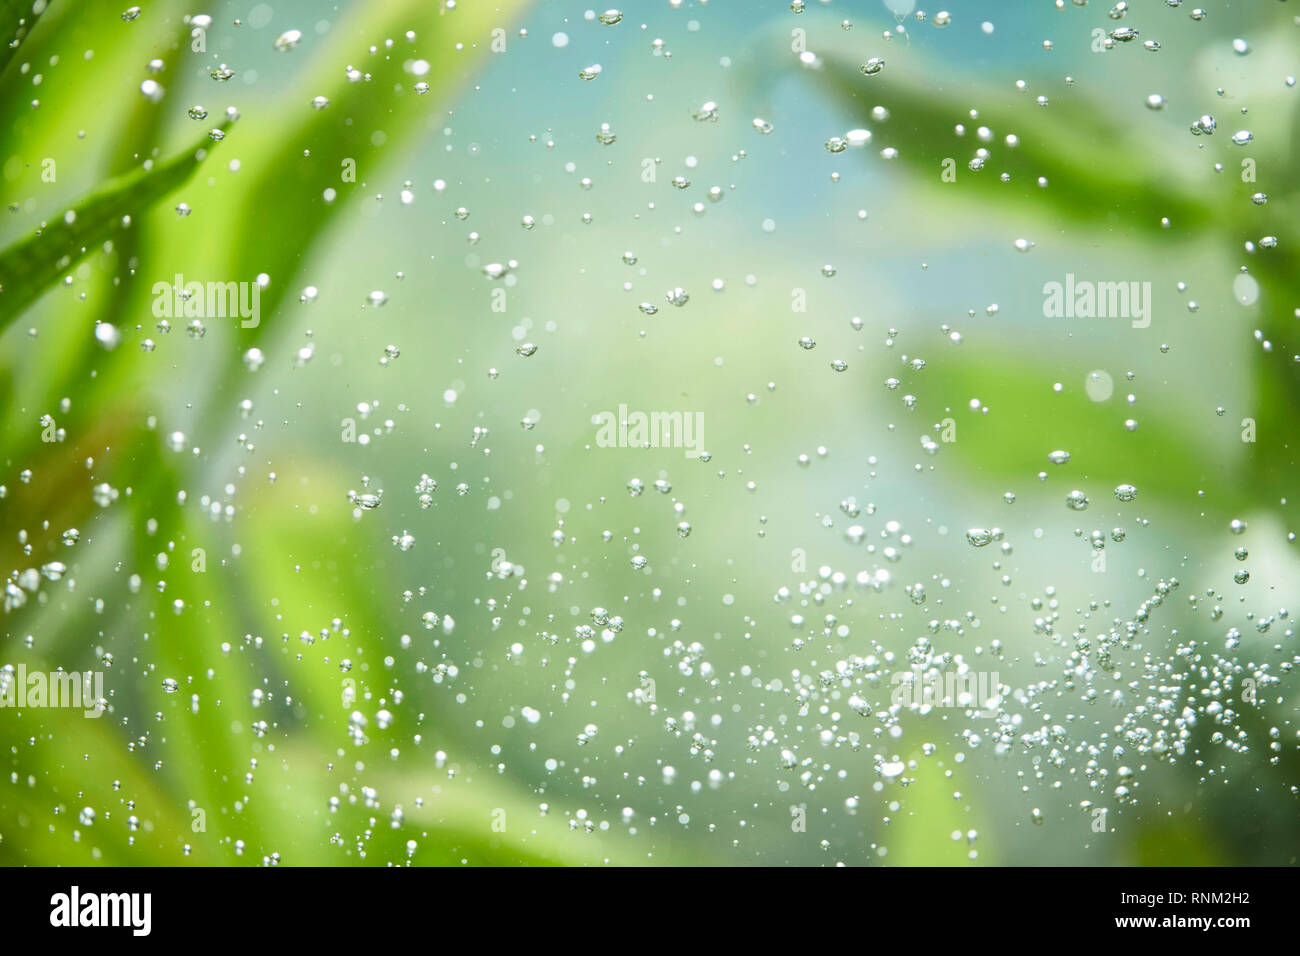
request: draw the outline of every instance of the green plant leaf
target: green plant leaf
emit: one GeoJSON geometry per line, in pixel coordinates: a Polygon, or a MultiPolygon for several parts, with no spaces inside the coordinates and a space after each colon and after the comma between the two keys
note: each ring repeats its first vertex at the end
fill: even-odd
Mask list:
{"type": "Polygon", "coordinates": [[[3,24],[3,45],[0,45],[0,73],[2,73],[17,53],[34,26],[53,0],[0,0],[0,24],[3,24]]]}
{"type": "Polygon", "coordinates": [[[72,265],[123,226],[124,217],[139,215],[187,181],[208,154],[211,140],[207,140],[160,166],[127,174],[113,180],[81,201],[69,211],[31,237],[10,247],[0,254],[0,332],[6,328],[72,265]]]}
{"type": "Polygon", "coordinates": [[[873,147],[895,147],[899,166],[933,184],[947,198],[977,202],[983,211],[1013,207],[1111,229],[1119,228],[1142,234],[1160,234],[1162,217],[1169,217],[1176,235],[1188,236],[1216,220],[1216,210],[1178,177],[1181,171],[1172,156],[1156,164],[1104,162],[1098,158],[1148,154],[1154,144],[1131,126],[1112,119],[1108,109],[1080,98],[1060,96],[1044,109],[1028,93],[963,84],[959,89],[935,81],[931,73],[893,67],[867,78],[853,61],[829,56],[817,76],[822,87],[862,125],[873,129],[873,147]],[[982,146],[991,154],[980,171],[971,170],[968,164],[982,146]],[[871,114],[875,106],[883,106],[891,116],[885,123],[872,123],[871,114]],[[981,126],[993,133],[987,143],[977,136],[981,126]],[[946,160],[956,180],[943,181],[946,160]],[[1018,138],[1016,147],[1005,144],[1008,134],[1018,138]],[[1152,175],[1153,167],[1163,171],[1159,179],[1152,175]],[[1047,180],[1046,188],[1038,186],[1040,176],[1047,180]]]}
{"type": "MultiPolygon", "coordinates": [[[[202,254],[209,263],[229,262],[224,272],[232,278],[268,274],[272,279],[261,295],[262,315],[269,318],[292,287],[291,276],[304,266],[311,246],[350,203],[367,194],[366,184],[380,181],[379,168],[394,160],[436,111],[447,108],[455,87],[469,82],[476,61],[451,53],[460,37],[484,35],[498,23],[507,22],[526,5],[522,0],[507,0],[497,6],[467,5],[453,19],[425,0],[400,0],[376,9],[368,6],[354,13],[352,21],[332,31],[338,38],[279,99],[247,112],[240,124],[247,127],[249,144],[241,159],[246,186],[232,200],[231,233],[242,237],[237,244],[213,234],[202,254]],[[413,50],[429,58],[429,72],[418,78],[404,70],[404,55],[372,56],[366,52],[364,38],[398,37],[410,31],[418,37],[413,50]],[[296,242],[285,242],[282,230],[265,228],[273,222],[292,222],[296,242]],[[353,63],[366,77],[357,83],[338,68],[341,63],[353,63]],[[339,173],[345,159],[355,163],[355,181],[344,181],[339,173]],[[312,98],[323,93],[329,101],[328,109],[311,109],[312,98]],[[338,195],[331,203],[321,195],[331,185],[338,195]],[[376,127],[384,132],[382,146],[371,139],[376,127]],[[417,81],[428,85],[425,94],[413,92],[417,81]]],[[[247,347],[268,334],[269,322],[246,331],[241,339],[247,347]]]]}
{"type": "MultiPolygon", "coordinates": [[[[956,424],[956,441],[942,446],[940,454],[954,456],[971,479],[997,483],[999,488],[1036,489],[1035,475],[1051,468],[1046,455],[1055,448],[1050,437],[1067,427],[1072,439],[1074,481],[1095,501],[1104,502],[1118,483],[1133,483],[1144,497],[1193,505],[1202,490],[1226,506],[1237,506],[1247,492],[1233,480],[1246,460],[1236,423],[1225,417],[1220,430],[1211,433],[1194,421],[1145,409],[1138,432],[1125,431],[1120,381],[1113,383],[1117,393],[1107,402],[1093,402],[1076,386],[1054,394],[1051,383],[1083,377],[1074,363],[1054,361],[1040,352],[1020,358],[970,352],[961,360],[936,363],[930,390],[929,420],[952,414],[956,424]],[[976,396],[992,413],[977,416],[965,410],[976,396]],[[1206,452],[1190,460],[1186,449],[1194,447],[1206,452]],[[1168,468],[1169,461],[1185,461],[1186,467],[1168,468]]],[[[1066,494],[1060,485],[1052,485],[1051,494],[1066,494]]]]}

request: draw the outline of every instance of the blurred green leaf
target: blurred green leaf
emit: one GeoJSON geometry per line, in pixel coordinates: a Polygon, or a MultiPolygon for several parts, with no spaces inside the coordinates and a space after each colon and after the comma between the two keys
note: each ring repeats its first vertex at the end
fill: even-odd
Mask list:
{"type": "MultiPolygon", "coordinates": [[[[270,282],[261,295],[262,316],[271,317],[293,287],[292,277],[303,268],[313,246],[325,236],[328,225],[382,180],[381,169],[393,162],[451,98],[457,85],[468,82],[476,55],[455,50],[465,36],[487,36],[491,27],[508,21],[527,5],[521,0],[509,0],[495,5],[467,4],[451,18],[425,0],[392,0],[359,8],[331,32],[334,38],[278,99],[248,108],[239,123],[247,145],[240,159],[243,183],[219,227],[197,238],[196,252],[211,269],[233,278],[268,274],[270,282]],[[410,32],[416,36],[410,55],[418,50],[429,62],[428,72],[418,77],[407,71],[407,55],[399,50],[376,55],[366,47],[410,32]],[[311,103],[318,94],[328,98],[329,107],[314,110],[311,103]],[[332,201],[324,196],[322,184],[332,184],[336,194],[332,201]],[[355,167],[355,178],[343,178],[345,161],[355,167]],[[341,65],[350,64],[363,78],[350,77],[341,65]],[[425,93],[415,93],[416,83],[427,84],[425,93]]],[[[272,322],[241,331],[244,346],[255,344],[272,331],[272,322]]]]}
{"type": "Polygon", "coordinates": [[[1300,258],[1288,247],[1265,252],[1250,270],[1260,283],[1259,301],[1250,312],[1250,321],[1258,330],[1254,403],[1243,414],[1233,416],[1238,427],[1243,417],[1254,418],[1256,440],[1247,444],[1253,489],[1261,502],[1278,503],[1294,495],[1294,472],[1300,464],[1300,442],[1297,438],[1295,424],[1300,418],[1300,346],[1297,337],[1299,322],[1296,311],[1300,306],[1300,258]]]}
{"type": "MultiPolygon", "coordinates": [[[[1107,402],[1092,402],[1080,386],[1053,392],[1053,381],[1075,381],[1078,369],[1067,362],[1054,362],[1040,354],[1017,361],[1001,355],[966,353],[960,361],[948,359],[937,364],[929,386],[928,421],[953,417],[957,441],[940,445],[940,454],[959,459],[965,476],[1018,490],[1042,471],[1056,476],[1046,456],[1056,448],[1052,438],[1067,424],[1071,438],[1070,488],[1079,487],[1104,507],[1116,484],[1133,483],[1143,498],[1194,504],[1200,491],[1209,493],[1216,502],[1235,508],[1247,493],[1233,481],[1244,459],[1237,423],[1225,418],[1216,435],[1186,419],[1158,419],[1144,414],[1138,431],[1130,432],[1122,426],[1129,413],[1123,404],[1123,380],[1113,382],[1115,393],[1107,402]],[[1216,448],[1219,454],[1188,458],[1189,447],[1216,448]],[[968,411],[969,403],[977,397],[991,412],[986,416],[968,411]],[[1170,461],[1180,461],[1181,467],[1168,467],[1170,461]]],[[[1064,496],[1067,489],[1053,483],[1052,493],[1064,496]]]]}
{"type": "Polygon", "coordinates": [[[863,126],[874,130],[873,147],[898,149],[897,164],[942,191],[944,199],[978,202],[982,210],[1019,209],[1110,229],[1121,227],[1139,233],[1160,234],[1162,217],[1169,217],[1178,235],[1187,236],[1217,220],[1217,214],[1190,183],[1179,182],[1179,168],[1173,157],[1140,163],[1123,163],[1114,158],[1149,153],[1158,146],[1131,125],[1112,120],[1107,106],[1068,96],[1055,96],[1049,108],[1039,107],[1028,93],[964,83],[946,87],[927,72],[894,67],[872,76],[864,76],[855,63],[829,56],[816,76],[822,87],[863,126]],[[981,146],[991,154],[978,172],[967,166],[981,146]],[[883,123],[872,122],[872,109],[883,105],[891,116],[883,123]],[[951,164],[956,181],[943,181],[945,163],[951,164]],[[986,142],[976,135],[979,127],[987,127],[992,135],[986,142]],[[1157,179],[1150,174],[1153,164],[1165,173],[1157,179]],[[1013,148],[1004,141],[1010,134],[1018,138],[1013,148]],[[1038,185],[1039,176],[1048,180],[1046,189],[1038,185]]]}
{"type": "Polygon", "coordinates": [[[139,215],[187,181],[208,154],[212,141],[206,139],[193,149],[155,168],[138,170],[110,181],[29,239],[22,241],[0,253],[0,331],[4,330],[66,270],[123,226],[123,217],[139,215]]]}
{"type": "Polygon", "coordinates": [[[41,16],[53,0],[0,0],[0,37],[3,37],[3,45],[0,45],[0,73],[2,73],[17,53],[41,16]]]}
{"type": "Polygon", "coordinates": [[[1125,860],[1125,864],[1146,867],[1217,867],[1226,865],[1222,855],[1212,843],[1214,834],[1199,820],[1183,818],[1178,820],[1169,819],[1145,821],[1140,825],[1132,845],[1132,858],[1125,860]]]}

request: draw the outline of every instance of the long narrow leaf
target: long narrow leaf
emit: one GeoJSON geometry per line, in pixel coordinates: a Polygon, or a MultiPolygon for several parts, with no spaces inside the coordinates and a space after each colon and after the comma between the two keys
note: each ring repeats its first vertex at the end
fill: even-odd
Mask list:
{"type": "Polygon", "coordinates": [[[0,72],[3,72],[15,55],[41,15],[48,9],[51,0],[0,0],[0,23],[3,27],[4,44],[0,48],[0,72]]]}
{"type": "Polygon", "coordinates": [[[897,149],[897,164],[944,190],[946,198],[977,201],[983,209],[1015,207],[1109,228],[1121,225],[1142,233],[1160,233],[1162,219],[1168,218],[1176,231],[1185,235],[1214,221],[1215,213],[1190,184],[1180,182],[1172,159],[1163,165],[1168,174],[1157,180],[1149,176],[1150,165],[1103,159],[1150,152],[1150,144],[1131,127],[1113,119],[1104,107],[1083,100],[1060,97],[1044,108],[1029,93],[965,85],[954,89],[926,74],[895,68],[867,77],[850,61],[828,58],[819,75],[823,88],[852,112],[857,122],[873,130],[873,147],[897,149]],[[872,111],[882,105],[891,117],[883,123],[872,123],[872,111]],[[980,169],[970,168],[981,148],[989,154],[980,169]],[[989,137],[980,137],[980,128],[989,130],[989,137]]]}
{"type": "Polygon", "coordinates": [[[185,183],[209,153],[207,141],[151,170],[140,170],[115,179],[83,200],[54,222],[0,254],[0,332],[4,329],[67,269],[85,255],[95,245],[111,237],[115,231],[124,227],[124,217],[137,216],[185,183]]]}

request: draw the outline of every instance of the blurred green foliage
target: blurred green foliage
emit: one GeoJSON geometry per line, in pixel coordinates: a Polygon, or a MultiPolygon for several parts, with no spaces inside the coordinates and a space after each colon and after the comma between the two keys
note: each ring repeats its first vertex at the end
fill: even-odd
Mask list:
{"type": "MultiPolygon", "coordinates": [[[[247,747],[234,744],[261,718],[248,699],[248,673],[283,673],[288,649],[272,636],[263,650],[230,629],[238,621],[251,635],[272,624],[267,605],[310,615],[328,583],[303,581],[298,565],[345,543],[351,528],[296,520],[292,501],[268,501],[254,539],[243,539],[256,571],[212,587],[199,575],[169,576],[165,593],[145,590],[110,611],[76,600],[19,609],[5,620],[7,642],[34,627],[41,650],[25,658],[30,668],[98,668],[91,647],[137,623],[151,664],[142,672],[118,649],[110,714],[93,721],[72,710],[28,711],[15,721],[38,735],[23,746],[39,765],[36,778],[6,787],[0,857],[5,863],[149,865],[237,862],[257,863],[275,852],[298,864],[405,861],[412,827],[422,831],[419,862],[434,865],[591,863],[610,857],[600,836],[573,843],[560,823],[545,820],[498,835],[485,825],[483,807],[500,808],[517,821],[536,816],[509,784],[476,779],[472,795],[426,771],[380,774],[395,789],[434,794],[423,807],[404,807],[405,829],[366,822],[371,811],[353,796],[344,798],[335,821],[323,820],[332,790],[324,766],[348,727],[336,664],[295,667],[276,735],[292,742],[258,749],[258,762],[280,780],[249,796],[247,747]],[[161,685],[161,674],[202,675],[203,704],[159,733],[130,734],[173,708],[161,685]],[[73,838],[82,804],[126,818],[73,838]],[[369,833],[365,849],[322,845],[332,829],[369,833]],[[66,815],[67,827],[41,825],[52,813],[66,815]],[[256,580],[261,594],[240,593],[256,580]]],[[[56,2],[21,47],[24,61],[66,56],[69,82],[43,92],[44,146],[24,140],[22,156],[65,147],[81,117],[59,94],[114,78],[116,95],[95,101],[95,129],[123,128],[116,155],[105,156],[104,183],[68,205],[71,213],[10,246],[0,257],[0,309],[7,327],[59,277],[102,245],[113,265],[97,298],[96,321],[120,323],[130,314],[148,314],[153,277],[184,271],[252,280],[262,271],[282,278],[261,296],[266,315],[275,311],[310,244],[354,198],[346,187],[332,204],[320,196],[321,169],[336,170],[345,156],[372,168],[383,160],[357,115],[383,114],[389,152],[417,130],[416,94],[401,84],[402,59],[375,57],[365,82],[351,82],[338,65],[350,56],[363,63],[366,43],[415,31],[426,48],[441,51],[425,80],[431,98],[446,100],[473,67],[447,54],[463,31],[478,34],[512,10],[470,9],[453,21],[429,3],[410,1],[360,4],[290,90],[244,117],[214,123],[240,144],[244,181],[206,214],[203,233],[186,232],[184,251],[173,245],[162,205],[219,147],[207,137],[166,162],[155,159],[179,133],[166,128],[156,104],[129,96],[132,71],[115,65],[161,58],[170,66],[156,81],[169,82],[192,41],[187,3],[151,4],[142,24],[124,29],[111,9],[56,2]],[[287,127],[284,120],[322,90],[332,104],[287,127]],[[77,51],[102,31],[115,40],[80,67],[77,51]]],[[[86,544],[107,553],[117,548],[143,569],[168,550],[184,568],[192,547],[222,553],[222,530],[176,506],[187,473],[143,422],[148,369],[121,353],[105,358],[86,334],[82,316],[78,335],[56,325],[41,334],[69,338],[68,354],[42,368],[20,401],[9,383],[6,454],[43,476],[18,511],[5,511],[9,541],[38,513],[49,519],[33,533],[38,550],[50,553],[63,527],[92,528],[86,544]],[[133,492],[115,527],[102,527],[78,476],[88,455],[133,492]],[[50,444],[31,428],[27,401],[52,407],[60,395],[76,396],[68,413],[57,415],[70,440],[50,444]]],[[[219,431],[241,353],[230,350],[198,435],[219,431]]],[[[368,627],[353,636],[355,654],[378,660],[390,638],[368,627]]],[[[363,591],[353,594],[352,613],[362,622],[382,619],[363,591]]],[[[9,22],[28,12],[30,4],[9,4],[9,22]]],[[[250,332],[243,347],[253,347],[270,323],[250,332]]],[[[7,108],[17,111],[13,85],[7,108]]]]}

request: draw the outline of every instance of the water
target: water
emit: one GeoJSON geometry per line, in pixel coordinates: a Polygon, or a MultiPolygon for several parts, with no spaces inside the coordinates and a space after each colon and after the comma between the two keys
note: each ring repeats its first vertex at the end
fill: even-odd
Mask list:
{"type": "Polygon", "coordinates": [[[48,273],[6,328],[3,622],[0,686],[26,668],[104,673],[105,721],[29,707],[6,724],[10,783],[0,858],[9,863],[423,864],[551,859],[567,863],[1123,864],[1186,850],[1237,862],[1286,863],[1294,842],[1295,534],[1294,282],[1282,156],[1295,106],[1283,5],[1078,4],[901,11],[798,1],[769,7],[678,3],[563,13],[541,6],[480,20],[468,4],[326,9],[300,3],[189,17],[178,45],[157,47],[158,10],[113,8],[93,52],[62,27],[15,60],[9,239],[75,233],[63,259],[4,272],[4,297],[48,273]],[[121,197],[103,219],[76,198],[195,156],[203,163],[159,197],[121,197]]]}

